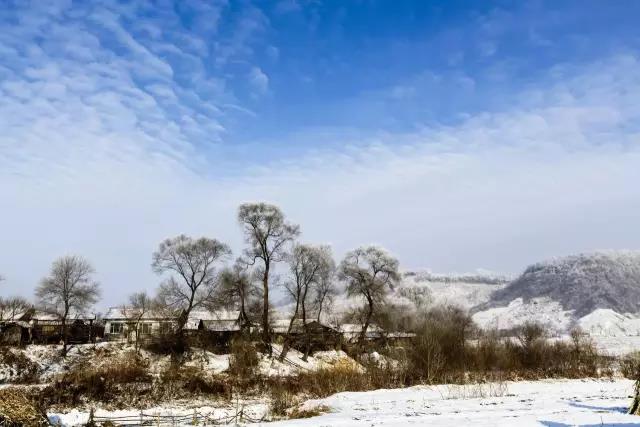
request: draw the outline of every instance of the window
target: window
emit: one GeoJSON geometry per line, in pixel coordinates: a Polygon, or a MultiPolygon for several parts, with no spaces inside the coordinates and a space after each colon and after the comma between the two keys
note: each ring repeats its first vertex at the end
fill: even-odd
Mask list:
{"type": "Polygon", "coordinates": [[[58,332],[58,327],[55,325],[43,325],[42,328],[42,333],[45,334],[54,334],[58,332]]]}
{"type": "Polygon", "coordinates": [[[161,322],[160,325],[160,334],[166,334],[172,332],[173,328],[173,326],[171,322],[161,322]]]}
{"type": "Polygon", "coordinates": [[[139,327],[140,333],[141,334],[151,334],[152,328],[152,324],[150,323],[140,323],[139,327]]]}
{"type": "Polygon", "coordinates": [[[123,323],[117,322],[111,322],[110,327],[110,334],[122,334],[123,332],[123,323]]]}

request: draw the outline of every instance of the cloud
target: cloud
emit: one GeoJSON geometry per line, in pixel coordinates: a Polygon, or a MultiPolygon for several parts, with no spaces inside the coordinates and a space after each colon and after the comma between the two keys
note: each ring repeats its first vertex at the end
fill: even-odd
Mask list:
{"type": "MultiPolygon", "coordinates": [[[[191,145],[185,135],[224,132],[196,114],[167,118],[155,97],[128,85],[116,92],[109,85],[128,81],[118,67],[114,73],[100,67],[74,76],[45,65],[37,80],[17,79],[3,82],[0,109],[3,132],[0,138],[0,198],[3,202],[3,248],[0,267],[11,292],[28,292],[45,272],[52,259],[65,253],[82,253],[94,262],[106,291],[103,305],[120,303],[132,289],[153,289],[159,281],[149,269],[150,254],[161,239],[179,233],[214,236],[231,243],[237,253],[243,243],[234,217],[238,203],[250,200],[267,200],[281,205],[289,217],[302,225],[304,240],[333,244],[338,255],[359,244],[378,243],[390,248],[406,267],[430,267],[439,271],[487,269],[514,272],[539,258],[592,249],[633,247],[640,238],[636,223],[640,210],[639,132],[640,62],[636,56],[629,55],[610,58],[585,67],[557,66],[546,79],[522,91],[508,111],[478,113],[458,124],[424,127],[418,131],[401,133],[309,129],[289,136],[287,146],[313,142],[314,149],[301,156],[284,155],[276,160],[246,147],[247,156],[231,164],[230,147],[220,146],[209,154],[191,145]],[[63,83],[70,93],[82,90],[83,96],[65,97],[65,104],[39,96],[43,80],[63,83]],[[91,78],[96,75],[111,76],[104,81],[91,78]],[[94,86],[108,89],[93,93],[94,86]]],[[[159,86],[148,91],[164,92],[159,86]]]]}
{"type": "Polygon", "coordinates": [[[249,74],[249,82],[256,92],[256,93],[261,95],[267,93],[269,86],[269,77],[258,67],[253,67],[249,74]]]}

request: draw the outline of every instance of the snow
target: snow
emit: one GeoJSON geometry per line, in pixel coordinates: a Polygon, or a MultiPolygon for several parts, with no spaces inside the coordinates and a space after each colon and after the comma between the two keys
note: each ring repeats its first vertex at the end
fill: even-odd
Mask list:
{"type": "MultiPolygon", "coordinates": [[[[213,402],[177,402],[171,405],[158,406],[141,411],[136,409],[130,410],[113,410],[95,409],[94,416],[98,418],[112,418],[128,419],[129,423],[138,423],[142,412],[146,421],[153,417],[162,417],[189,418],[195,414],[208,417],[212,420],[219,420],[233,416],[242,410],[245,415],[252,419],[262,419],[268,412],[268,404],[263,400],[243,400],[236,402],[221,401],[213,402]]],[[[61,427],[78,427],[86,425],[89,419],[89,412],[74,409],[67,412],[52,412],[47,414],[50,422],[54,425],[61,427]]],[[[190,422],[185,424],[171,424],[174,425],[194,425],[190,422]]]]}
{"type": "Polygon", "coordinates": [[[535,298],[525,303],[522,298],[518,298],[510,302],[507,307],[498,307],[475,313],[472,318],[478,325],[485,329],[507,329],[515,327],[529,321],[538,322],[546,326],[553,331],[558,333],[568,331],[573,322],[572,311],[564,310],[560,304],[547,298],[535,298]]]}
{"type": "MultiPolygon", "coordinates": [[[[339,393],[324,399],[310,400],[301,405],[302,410],[325,406],[329,410],[318,417],[263,423],[257,425],[277,427],[310,427],[383,426],[394,427],[427,425],[432,426],[448,426],[471,425],[475,427],[510,426],[526,427],[531,426],[566,427],[576,425],[605,426],[628,426],[640,424],[640,417],[625,414],[633,392],[633,382],[629,380],[555,380],[457,385],[419,386],[402,389],[339,393]]],[[[182,402],[148,409],[143,413],[156,415],[187,416],[194,413],[209,414],[213,418],[227,417],[236,413],[240,404],[250,418],[259,419],[268,413],[268,405],[265,399],[239,402],[182,402]]],[[[64,427],[82,426],[88,419],[88,413],[76,410],[65,413],[49,413],[50,420],[64,427]]],[[[109,411],[97,409],[95,415],[99,417],[136,417],[141,413],[137,410],[109,411]]]]}
{"type": "Polygon", "coordinates": [[[427,425],[432,426],[450,426],[471,425],[475,427],[490,426],[548,426],[558,427],[578,425],[609,426],[627,426],[640,424],[640,417],[625,414],[633,389],[633,382],[628,380],[554,380],[531,382],[510,382],[502,384],[421,386],[404,389],[341,393],[322,399],[307,402],[302,406],[307,409],[320,406],[328,407],[330,412],[314,418],[276,422],[268,424],[273,427],[312,426],[387,426],[391,427],[427,425]]]}
{"type": "Polygon", "coordinates": [[[337,364],[341,365],[348,364],[357,369],[361,367],[343,351],[332,350],[328,351],[315,352],[313,356],[309,356],[306,362],[303,359],[304,354],[292,348],[288,351],[286,359],[281,363],[278,358],[282,351],[282,345],[277,344],[273,344],[273,357],[269,357],[265,355],[261,355],[260,361],[258,367],[260,374],[272,377],[275,376],[288,376],[295,375],[300,372],[309,371],[325,368],[328,368],[337,364]]]}
{"type": "Polygon", "coordinates": [[[583,331],[592,335],[618,337],[629,336],[640,336],[640,319],[629,314],[620,314],[610,309],[598,309],[578,320],[578,325],[583,331]]]}

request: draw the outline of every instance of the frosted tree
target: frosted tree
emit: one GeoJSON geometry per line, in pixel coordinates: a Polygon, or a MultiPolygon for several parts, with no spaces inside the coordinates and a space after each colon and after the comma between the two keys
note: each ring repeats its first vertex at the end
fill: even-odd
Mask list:
{"type": "Polygon", "coordinates": [[[54,261],[48,276],[42,279],[35,292],[38,302],[48,311],[57,315],[61,320],[63,343],[63,356],[66,356],[68,343],[68,320],[71,313],[80,314],[84,312],[97,302],[100,294],[99,284],[92,279],[95,271],[91,264],[81,256],[65,256],[54,261]]]}
{"type": "Polygon", "coordinates": [[[141,323],[145,315],[151,311],[156,303],[146,292],[138,292],[129,296],[128,304],[123,307],[123,314],[128,321],[128,325],[132,326],[135,333],[135,350],[138,351],[140,347],[141,323]]]}
{"type": "MultiPolygon", "coordinates": [[[[284,287],[294,303],[294,310],[288,326],[287,334],[280,357],[281,360],[285,358],[291,344],[291,334],[296,318],[301,315],[302,324],[308,343],[310,339],[307,328],[307,307],[314,287],[322,281],[335,267],[331,254],[330,248],[326,246],[316,246],[304,244],[295,244],[288,259],[290,274],[290,279],[284,282],[284,287]]],[[[309,344],[305,353],[305,361],[308,354],[309,344]]]]}
{"type": "Polygon", "coordinates": [[[284,215],[280,209],[274,205],[263,203],[247,203],[240,205],[238,212],[238,222],[242,228],[247,246],[244,252],[245,262],[249,265],[254,265],[259,262],[262,275],[263,300],[262,315],[262,338],[267,351],[271,354],[271,340],[269,320],[269,293],[270,277],[274,263],[284,261],[287,251],[287,246],[300,234],[299,227],[286,221],[284,215]]]}
{"type": "Polygon", "coordinates": [[[16,296],[12,297],[4,298],[0,297],[0,321],[5,320],[18,320],[18,318],[32,308],[32,305],[25,298],[16,296]]]}
{"type": "Polygon", "coordinates": [[[158,274],[170,273],[170,277],[160,287],[158,298],[161,302],[177,314],[177,334],[181,337],[191,311],[212,298],[217,286],[217,274],[216,265],[232,254],[229,246],[215,239],[203,238],[194,239],[184,235],[180,235],[176,237],[167,239],[160,243],[158,250],[153,253],[152,270],[158,274]]]}
{"type": "Polygon", "coordinates": [[[322,315],[325,310],[330,309],[336,296],[338,295],[338,290],[335,281],[335,264],[332,260],[332,268],[319,278],[320,279],[313,288],[313,305],[317,321],[321,322],[322,315]]]}
{"type": "Polygon", "coordinates": [[[240,312],[240,321],[243,328],[250,324],[250,320],[248,312],[248,308],[250,304],[256,297],[260,296],[260,291],[255,283],[252,272],[243,261],[237,260],[234,265],[223,270],[220,276],[220,286],[217,297],[212,304],[216,307],[222,306],[226,307],[230,306],[234,306],[238,308],[240,312]]]}
{"type": "Polygon", "coordinates": [[[389,289],[399,282],[400,278],[398,261],[383,249],[375,246],[359,248],[347,253],[339,267],[339,278],[347,283],[347,292],[349,296],[359,296],[365,301],[364,323],[359,336],[359,345],[363,345],[372,318],[384,301],[389,289]]]}

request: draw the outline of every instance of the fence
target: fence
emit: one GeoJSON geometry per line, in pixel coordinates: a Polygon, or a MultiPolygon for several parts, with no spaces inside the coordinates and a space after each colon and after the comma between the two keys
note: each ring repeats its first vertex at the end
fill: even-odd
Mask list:
{"type": "Polygon", "coordinates": [[[87,427],[96,426],[116,426],[120,427],[131,426],[142,426],[171,427],[196,425],[199,426],[206,426],[225,425],[243,423],[257,423],[265,421],[265,416],[259,419],[251,417],[244,412],[244,408],[238,408],[234,414],[226,416],[216,416],[214,412],[204,413],[195,410],[190,414],[173,415],[169,414],[160,415],[158,414],[149,414],[142,411],[136,415],[108,417],[95,416],[92,409],[90,413],[87,427]]]}

